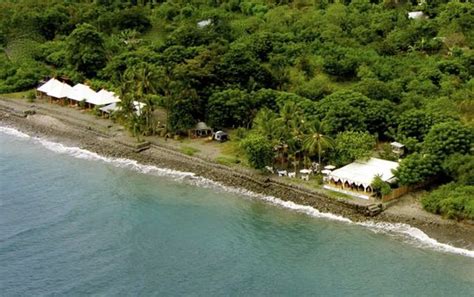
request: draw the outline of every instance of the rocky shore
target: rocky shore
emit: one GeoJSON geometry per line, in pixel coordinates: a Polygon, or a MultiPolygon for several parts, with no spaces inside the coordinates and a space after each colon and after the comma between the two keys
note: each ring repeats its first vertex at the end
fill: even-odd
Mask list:
{"type": "MultiPolygon", "coordinates": [[[[357,222],[367,221],[397,223],[406,223],[421,230],[438,241],[470,250],[474,250],[474,226],[469,223],[462,223],[443,219],[437,216],[423,214],[424,210],[416,210],[411,203],[400,208],[394,207],[374,217],[367,218],[367,206],[350,202],[344,199],[337,199],[303,188],[288,184],[276,179],[237,170],[202,159],[183,154],[164,145],[152,144],[150,148],[141,152],[137,152],[133,148],[134,139],[119,133],[109,133],[106,128],[94,123],[75,121],[66,115],[44,108],[40,104],[28,103],[18,100],[0,99],[0,125],[13,127],[30,135],[42,137],[69,145],[83,148],[106,156],[136,160],[141,163],[183,171],[192,172],[200,176],[219,182],[224,185],[246,189],[253,192],[276,197],[286,201],[292,201],[298,204],[310,206],[315,208],[322,212],[328,212],[343,216],[357,222]]],[[[67,112],[79,112],[74,109],[67,112]]]]}

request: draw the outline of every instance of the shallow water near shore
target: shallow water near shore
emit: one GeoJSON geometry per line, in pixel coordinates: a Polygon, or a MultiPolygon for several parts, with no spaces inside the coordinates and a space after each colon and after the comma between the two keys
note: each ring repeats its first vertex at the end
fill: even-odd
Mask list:
{"type": "Polygon", "coordinates": [[[344,218],[329,214],[322,214],[312,209],[282,202],[270,197],[260,197],[234,189],[220,189],[218,184],[186,173],[140,165],[129,160],[105,158],[93,153],[30,137],[11,130],[8,134],[0,132],[0,270],[0,290],[2,296],[30,295],[187,295],[344,295],[367,296],[395,295],[438,296],[471,296],[474,289],[474,262],[471,251],[427,244],[396,233],[372,232],[385,226],[361,227],[344,218]],[[300,212],[289,211],[277,205],[293,208],[300,212]]]}

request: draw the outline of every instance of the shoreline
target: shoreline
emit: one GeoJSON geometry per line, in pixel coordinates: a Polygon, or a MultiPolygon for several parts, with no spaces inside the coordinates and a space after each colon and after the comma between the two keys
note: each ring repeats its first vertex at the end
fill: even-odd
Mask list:
{"type": "Polygon", "coordinates": [[[123,140],[134,142],[133,138],[114,135],[89,126],[85,126],[73,122],[39,106],[35,103],[27,103],[16,100],[0,99],[0,125],[13,127],[29,135],[39,137],[72,146],[76,146],[107,157],[122,158],[133,160],[145,165],[153,165],[158,167],[193,173],[226,186],[243,189],[262,195],[275,197],[284,201],[290,201],[302,206],[309,206],[321,212],[333,214],[347,218],[362,225],[368,222],[381,223],[406,224],[419,229],[438,242],[448,244],[458,248],[474,250],[474,225],[453,221],[434,216],[419,218],[412,214],[393,211],[385,211],[374,217],[365,216],[363,207],[343,200],[331,198],[318,193],[263,176],[242,172],[233,168],[218,164],[199,158],[189,156],[172,149],[154,143],[150,149],[137,153],[123,140]],[[35,115],[24,116],[24,112],[29,109],[36,111],[35,115]]]}

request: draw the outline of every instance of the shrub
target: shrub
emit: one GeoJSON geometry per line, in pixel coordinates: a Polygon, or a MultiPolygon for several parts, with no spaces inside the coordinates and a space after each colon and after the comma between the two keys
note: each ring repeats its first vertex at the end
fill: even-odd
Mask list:
{"type": "Polygon", "coordinates": [[[380,176],[376,176],[372,182],[371,185],[378,198],[380,198],[385,195],[387,195],[391,192],[391,188],[389,184],[383,181],[380,176]]]}
{"type": "Polygon", "coordinates": [[[243,140],[242,139],[241,145],[244,150],[247,157],[250,165],[254,168],[258,169],[262,169],[267,165],[271,164],[273,157],[273,149],[271,143],[264,137],[257,135],[250,135],[243,140]]]}
{"type": "Polygon", "coordinates": [[[428,211],[445,216],[452,219],[474,219],[474,186],[464,186],[454,183],[450,183],[442,186],[428,195],[422,198],[422,206],[428,211]]]}
{"type": "Polygon", "coordinates": [[[26,98],[28,102],[34,102],[35,98],[36,100],[36,95],[34,91],[30,91],[26,94],[26,98]]]}

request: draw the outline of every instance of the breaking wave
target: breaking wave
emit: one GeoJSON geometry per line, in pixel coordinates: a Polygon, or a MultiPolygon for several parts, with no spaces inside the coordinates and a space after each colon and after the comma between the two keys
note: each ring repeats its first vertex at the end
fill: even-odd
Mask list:
{"type": "Polygon", "coordinates": [[[387,234],[397,236],[401,236],[405,241],[410,243],[415,246],[474,258],[474,251],[455,247],[448,244],[441,243],[430,237],[425,233],[419,229],[403,223],[393,223],[368,221],[362,222],[354,222],[347,218],[335,214],[322,212],[310,206],[300,205],[291,201],[287,201],[271,196],[256,193],[240,188],[225,186],[218,182],[199,176],[194,173],[162,168],[152,165],[145,165],[133,160],[122,158],[105,157],[93,152],[77,147],[66,146],[60,143],[50,141],[40,138],[30,136],[13,128],[0,126],[0,132],[9,135],[24,139],[31,139],[35,142],[40,144],[47,149],[56,153],[63,154],[81,159],[96,161],[100,161],[120,168],[124,168],[147,174],[152,174],[158,176],[169,177],[177,181],[183,181],[189,184],[201,187],[208,188],[262,200],[277,206],[293,210],[317,218],[321,218],[366,227],[374,232],[387,234]]]}
{"type": "Polygon", "coordinates": [[[8,135],[13,136],[20,138],[30,138],[30,136],[13,128],[0,126],[0,132],[8,135]]]}

